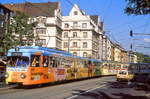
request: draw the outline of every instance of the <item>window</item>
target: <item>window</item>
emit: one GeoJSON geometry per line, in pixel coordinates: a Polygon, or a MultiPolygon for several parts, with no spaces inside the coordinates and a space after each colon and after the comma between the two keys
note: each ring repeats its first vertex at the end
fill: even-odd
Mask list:
{"type": "Polygon", "coordinates": [[[46,45],[46,40],[44,39],[40,39],[38,40],[37,41],[38,44],[46,45]]]}
{"type": "Polygon", "coordinates": [[[77,42],[73,42],[73,47],[77,47],[77,42]]]}
{"type": "Polygon", "coordinates": [[[46,34],[46,28],[36,28],[36,33],[41,34],[46,34]]]}
{"type": "Polygon", "coordinates": [[[77,52],[73,52],[73,55],[76,56],[77,56],[77,52]]]}
{"type": "Polygon", "coordinates": [[[68,38],[68,32],[64,32],[64,38],[68,38]]]}
{"type": "Polygon", "coordinates": [[[58,65],[58,61],[57,57],[50,57],[49,61],[50,59],[50,66],[53,67],[57,67],[58,65]]]}
{"type": "Polygon", "coordinates": [[[87,52],[83,52],[83,57],[87,57],[87,52]]]}
{"type": "Polygon", "coordinates": [[[83,42],[83,48],[87,48],[87,42],[83,42]]]}
{"type": "Polygon", "coordinates": [[[67,23],[66,22],[64,27],[66,28],[69,28],[69,24],[67,23]]]}
{"type": "Polygon", "coordinates": [[[64,42],[64,48],[68,48],[68,42],[64,42]]]}
{"type": "Polygon", "coordinates": [[[30,18],[30,23],[34,23],[34,18],[30,18]]]}
{"type": "Polygon", "coordinates": [[[83,32],[83,38],[87,38],[88,37],[87,32],[83,32]]]}
{"type": "Polygon", "coordinates": [[[74,15],[78,15],[78,12],[76,11],[74,11],[74,15]]]}
{"type": "Polygon", "coordinates": [[[41,18],[41,23],[46,23],[46,18],[41,18]]]}
{"type": "Polygon", "coordinates": [[[49,57],[47,56],[43,56],[43,67],[48,67],[49,61],[49,57]]]}
{"type": "Polygon", "coordinates": [[[4,27],[4,21],[0,21],[0,27],[4,27]]]}
{"type": "Polygon", "coordinates": [[[18,52],[13,52],[15,53],[11,53],[15,56],[11,56],[7,57],[8,61],[7,63],[9,66],[16,67],[14,66],[21,67],[26,67],[29,63],[29,58],[24,56],[21,56],[22,53],[18,52]],[[19,55],[17,56],[14,55],[19,55]]]}
{"type": "Polygon", "coordinates": [[[87,28],[87,23],[82,23],[82,28],[87,28]]]}
{"type": "Polygon", "coordinates": [[[77,37],[77,32],[73,32],[73,38],[77,37]]]}
{"type": "Polygon", "coordinates": [[[76,23],[75,21],[73,24],[73,27],[77,27],[78,25],[77,21],[76,23]]]}
{"type": "Polygon", "coordinates": [[[31,66],[34,67],[40,67],[40,56],[38,55],[31,55],[31,66]]]}
{"type": "Polygon", "coordinates": [[[4,13],[4,9],[2,8],[0,8],[0,14],[3,15],[4,13]]]}
{"type": "Polygon", "coordinates": [[[36,22],[41,23],[45,23],[46,22],[46,18],[39,17],[35,19],[38,21],[36,22]]]}

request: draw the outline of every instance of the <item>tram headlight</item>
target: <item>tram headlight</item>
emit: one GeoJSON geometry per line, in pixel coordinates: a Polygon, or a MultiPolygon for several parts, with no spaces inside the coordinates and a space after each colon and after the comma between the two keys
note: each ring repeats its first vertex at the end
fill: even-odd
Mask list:
{"type": "Polygon", "coordinates": [[[22,73],[20,76],[23,80],[26,76],[26,75],[22,73]]]}
{"type": "Polygon", "coordinates": [[[7,72],[5,75],[5,78],[8,78],[9,76],[9,74],[7,72]]]}

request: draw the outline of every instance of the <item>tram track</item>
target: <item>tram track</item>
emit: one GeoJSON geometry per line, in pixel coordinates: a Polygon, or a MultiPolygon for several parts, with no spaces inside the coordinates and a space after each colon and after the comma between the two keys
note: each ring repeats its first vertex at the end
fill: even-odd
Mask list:
{"type": "MultiPolygon", "coordinates": [[[[74,85],[71,87],[76,88],[76,86],[80,87],[81,89],[84,88],[82,85],[80,85],[80,81],[81,82],[88,80],[96,79],[97,78],[92,78],[92,79],[88,79],[77,81],[75,81],[64,83],[52,83],[44,84],[40,86],[36,85],[37,86],[33,85],[35,86],[30,86],[26,87],[28,86],[24,87],[26,86],[12,85],[8,85],[4,87],[1,87],[0,90],[0,95],[5,94],[14,93],[22,91],[21,92],[23,91],[35,89],[39,88],[50,87],[63,86],[65,84],[77,83],[78,81],[79,84],[79,85],[77,84],[78,85],[74,85]]],[[[63,93],[67,92],[66,91],[65,89],[64,91],[61,92],[63,93]]],[[[84,84],[88,85],[88,81],[87,83],[84,84]]],[[[67,89],[67,91],[70,90],[71,89],[67,89]]]]}
{"type": "Polygon", "coordinates": [[[0,88],[0,95],[3,94],[5,94],[15,92],[23,91],[25,89],[21,89],[21,87],[17,85],[8,85],[8,86],[0,88]]]}
{"type": "Polygon", "coordinates": [[[0,87],[0,97],[3,99],[28,99],[26,98],[35,99],[67,99],[69,97],[83,93],[87,91],[88,90],[102,86],[106,84],[106,82],[111,81],[115,78],[113,77],[101,77],[103,78],[98,78],[85,80],[73,82],[68,83],[52,84],[45,84],[41,86],[29,86],[28,88],[24,88],[24,86],[14,86],[9,88],[5,88],[1,89],[0,87]]]}

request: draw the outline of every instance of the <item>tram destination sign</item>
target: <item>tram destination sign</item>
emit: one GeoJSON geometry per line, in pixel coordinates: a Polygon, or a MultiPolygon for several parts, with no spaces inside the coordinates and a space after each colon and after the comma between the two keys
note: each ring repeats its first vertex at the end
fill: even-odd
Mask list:
{"type": "Polygon", "coordinates": [[[22,52],[12,52],[12,56],[22,56],[22,52]]]}

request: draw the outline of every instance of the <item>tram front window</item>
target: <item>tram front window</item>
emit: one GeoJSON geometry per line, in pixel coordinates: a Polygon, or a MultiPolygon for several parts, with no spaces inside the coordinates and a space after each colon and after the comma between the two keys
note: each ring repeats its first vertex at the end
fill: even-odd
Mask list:
{"type": "Polygon", "coordinates": [[[29,58],[28,57],[20,56],[10,56],[12,57],[8,57],[8,61],[7,66],[9,66],[16,67],[14,66],[21,67],[26,67],[29,63],[29,58]]]}

